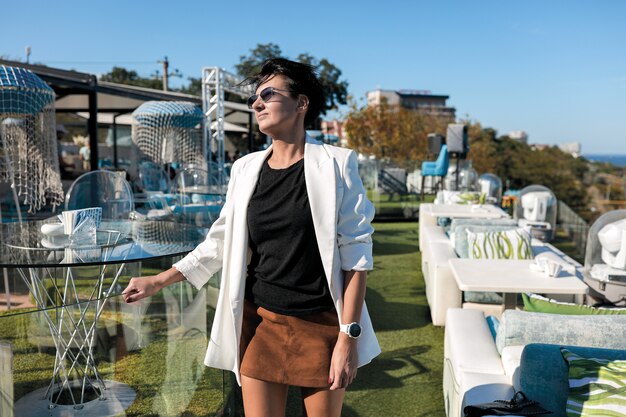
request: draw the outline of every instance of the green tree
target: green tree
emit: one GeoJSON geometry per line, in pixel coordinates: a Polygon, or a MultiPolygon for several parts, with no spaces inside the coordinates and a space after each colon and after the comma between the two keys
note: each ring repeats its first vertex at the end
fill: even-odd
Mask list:
{"type": "MultiPolygon", "coordinates": [[[[326,97],[326,102],[322,110],[322,116],[330,110],[337,109],[338,106],[347,104],[347,97],[348,83],[346,79],[341,80],[342,71],[337,67],[325,58],[319,59],[307,53],[301,53],[294,60],[311,65],[318,71],[319,78],[326,97]]],[[[281,57],[286,58],[283,54],[281,49],[278,45],[271,43],[266,44],[258,44],[255,48],[250,50],[250,54],[240,56],[240,62],[235,67],[237,74],[241,76],[246,77],[259,71],[263,62],[268,59],[281,57]]]]}
{"type": "Polygon", "coordinates": [[[202,81],[201,77],[188,77],[188,84],[181,87],[177,91],[187,94],[202,97],[202,81]]]}
{"type": "MultiPolygon", "coordinates": [[[[202,81],[201,77],[187,77],[189,83],[177,89],[173,89],[173,91],[177,91],[183,93],[200,97],[202,96],[202,81]]],[[[226,91],[224,95],[225,100],[228,101],[240,103],[245,103],[245,99],[239,95],[226,91]]]]}
{"type": "Polygon", "coordinates": [[[500,159],[498,155],[499,150],[495,141],[497,133],[494,129],[488,128],[483,128],[480,123],[467,121],[468,131],[468,136],[470,145],[470,153],[468,157],[472,160],[473,167],[480,173],[492,173],[496,174],[500,170],[498,164],[500,159]]]}
{"type": "Polygon", "coordinates": [[[99,80],[110,82],[156,89],[163,89],[163,84],[161,79],[141,77],[135,70],[131,70],[121,67],[114,66],[111,71],[101,76],[99,80]]]}
{"type": "Polygon", "coordinates": [[[320,60],[306,53],[302,53],[295,60],[312,66],[317,69],[319,78],[323,88],[326,99],[325,108],[324,106],[323,115],[328,110],[333,110],[337,109],[339,105],[343,105],[347,104],[348,87],[348,83],[345,79],[341,80],[342,71],[334,65],[324,58],[320,60]]]}
{"type": "Polygon", "coordinates": [[[544,185],[553,191],[557,197],[584,217],[588,211],[589,197],[584,183],[584,179],[588,169],[585,161],[563,152],[556,147],[550,147],[543,149],[537,149],[526,144],[509,138],[508,136],[496,137],[495,133],[481,127],[478,122],[469,126],[470,152],[468,156],[472,160],[473,166],[479,174],[490,172],[496,174],[505,181],[505,185],[512,189],[520,189],[533,184],[544,185]]]}
{"type": "Polygon", "coordinates": [[[235,67],[237,74],[243,77],[247,77],[259,71],[263,62],[272,58],[285,58],[282,54],[281,48],[277,45],[272,43],[266,44],[258,44],[255,48],[250,50],[250,55],[240,55],[240,61],[235,67]]]}

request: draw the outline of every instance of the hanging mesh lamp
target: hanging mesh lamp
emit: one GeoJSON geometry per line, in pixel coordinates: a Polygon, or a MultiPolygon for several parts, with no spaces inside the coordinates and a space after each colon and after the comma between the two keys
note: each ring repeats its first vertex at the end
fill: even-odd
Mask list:
{"type": "Polygon", "coordinates": [[[178,101],[150,101],[141,105],[133,113],[132,140],[141,154],[138,160],[149,160],[158,164],[175,163],[204,165],[206,161],[203,152],[201,127],[204,116],[200,108],[193,103],[178,101]]]}
{"type": "Polygon", "coordinates": [[[0,181],[5,181],[11,184],[12,190],[21,203],[28,206],[28,213],[35,213],[48,203],[55,207],[64,200],[59,168],[54,105],[55,91],[36,75],[27,69],[16,67],[0,65],[0,181]]]}

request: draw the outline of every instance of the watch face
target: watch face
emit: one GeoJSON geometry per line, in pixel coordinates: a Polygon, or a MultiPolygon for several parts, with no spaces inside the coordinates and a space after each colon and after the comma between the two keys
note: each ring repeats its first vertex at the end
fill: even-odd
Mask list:
{"type": "Polygon", "coordinates": [[[353,324],[349,325],[348,330],[349,336],[353,338],[358,338],[361,334],[361,326],[357,323],[351,323],[353,324]]]}

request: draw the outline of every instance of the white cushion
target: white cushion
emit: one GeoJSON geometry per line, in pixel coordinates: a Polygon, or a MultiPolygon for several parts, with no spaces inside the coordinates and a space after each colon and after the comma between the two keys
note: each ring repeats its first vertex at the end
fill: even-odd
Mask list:
{"type": "Polygon", "coordinates": [[[426,263],[427,269],[424,271],[425,277],[427,273],[429,278],[425,278],[426,286],[426,292],[433,324],[439,326],[444,326],[448,309],[452,307],[457,308],[461,307],[462,299],[461,291],[459,290],[449,265],[449,260],[457,257],[454,250],[448,243],[434,243],[428,247],[430,251],[426,263]]]}
{"type": "Polygon", "coordinates": [[[506,375],[512,376],[519,367],[521,359],[522,352],[525,346],[523,345],[516,346],[508,346],[503,349],[501,358],[503,367],[506,375]]]}
{"type": "Polygon", "coordinates": [[[433,243],[435,242],[446,243],[450,241],[443,228],[439,226],[425,226],[423,232],[423,237],[427,243],[433,243]]]}
{"type": "Polygon", "coordinates": [[[455,191],[444,190],[438,192],[436,202],[438,204],[478,204],[480,200],[481,194],[477,192],[455,191]]]}

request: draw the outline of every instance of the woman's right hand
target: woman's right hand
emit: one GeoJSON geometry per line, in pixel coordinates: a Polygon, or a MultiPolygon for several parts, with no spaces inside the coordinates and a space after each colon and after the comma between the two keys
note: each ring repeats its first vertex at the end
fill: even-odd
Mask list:
{"type": "Polygon", "coordinates": [[[158,275],[152,275],[154,276],[136,277],[132,277],[127,287],[123,290],[122,295],[126,303],[131,303],[156,294],[161,288],[158,275]]]}

